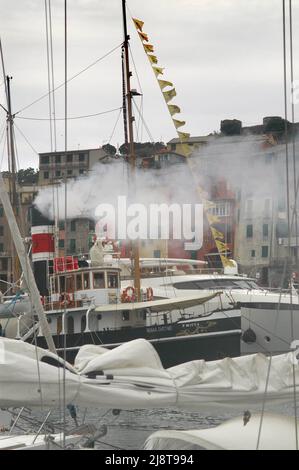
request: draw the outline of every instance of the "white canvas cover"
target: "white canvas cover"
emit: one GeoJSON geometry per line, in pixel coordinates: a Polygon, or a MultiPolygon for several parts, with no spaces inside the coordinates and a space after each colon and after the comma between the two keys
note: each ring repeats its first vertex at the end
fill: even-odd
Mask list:
{"type": "MultiPolygon", "coordinates": [[[[262,415],[258,413],[251,416],[246,425],[244,426],[243,415],[229,420],[217,426],[206,429],[201,429],[184,431],[176,430],[164,430],[158,431],[149,436],[145,443],[143,448],[147,450],[257,450],[296,450],[296,423],[294,417],[268,413],[262,415]],[[259,430],[261,428],[260,438],[258,442],[259,430]]],[[[299,424],[297,421],[297,428],[299,424]]]]}
{"type": "MultiPolygon", "coordinates": [[[[260,406],[265,394],[268,371],[267,403],[292,402],[294,394],[293,373],[294,368],[297,393],[299,389],[298,362],[295,351],[270,358],[260,354],[208,362],[201,360],[188,362],[168,369],[164,369],[157,353],[151,344],[142,338],[121,345],[113,350],[107,350],[99,346],[90,345],[84,346],[79,350],[74,368],[68,364],[65,377],[66,402],[80,405],[128,409],[141,408],[179,407],[185,409],[218,411],[223,409],[244,410],[244,406],[251,407],[260,406]]],[[[0,407],[19,406],[38,406],[57,407],[60,403],[63,386],[63,369],[42,361],[58,361],[57,356],[44,350],[15,340],[0,339],[0,407]]]]}

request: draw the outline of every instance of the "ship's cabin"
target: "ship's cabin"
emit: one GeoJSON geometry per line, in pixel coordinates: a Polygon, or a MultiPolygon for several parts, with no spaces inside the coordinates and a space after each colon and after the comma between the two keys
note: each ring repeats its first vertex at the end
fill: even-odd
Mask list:
{"type": "Polygon", "coordinates": [[[120,284],[120,269],[113,267],[104,266],[100,267],[87,267],[61,272],[56,272],[49,277],[49,298],[46,306],[46,310],[65,307],[70,308],[82,307],[92,302],[97,305],[116,303],[119,301],[120,284]]]}

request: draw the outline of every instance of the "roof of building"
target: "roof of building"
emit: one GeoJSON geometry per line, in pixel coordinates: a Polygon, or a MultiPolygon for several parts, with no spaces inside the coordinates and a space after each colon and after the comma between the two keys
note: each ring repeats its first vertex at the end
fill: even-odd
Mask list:
{"type": "Polygon", "coordinates": [[[93,151],[99,151],[105,152],[105,150],[101,148],[103,147],[97,147],[99,148],[85,149],[80,149],[70,150],[64,151],[66,150],[57,151],[51,152],[53,151],[39,153],[39,155],[50,155],[63,154],[68,153],[66,154],[75,153],[81,153],[93,151]]]}

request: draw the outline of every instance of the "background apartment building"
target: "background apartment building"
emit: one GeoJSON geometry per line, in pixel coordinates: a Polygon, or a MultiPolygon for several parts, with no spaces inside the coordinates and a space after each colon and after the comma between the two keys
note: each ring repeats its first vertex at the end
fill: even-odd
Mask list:
{"type": "Polygon", "coordinates": [[[65,177],[70,178],[76,178],[88,174],[94,165],[105,162],[109,157],[105,151],[101,148],[95,149],[78,150],[76,151],[72,150],[65,152],[51,152],[39,154],[39,175],[38,184],[41,186],[51,184],[55,182],[63,180],[65,177]]]}

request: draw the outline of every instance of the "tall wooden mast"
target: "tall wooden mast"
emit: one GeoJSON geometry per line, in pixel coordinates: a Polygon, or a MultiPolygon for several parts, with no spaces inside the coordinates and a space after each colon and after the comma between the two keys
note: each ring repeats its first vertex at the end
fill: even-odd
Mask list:
{"type": "MultiPolygon", "coordinates": [[[[130,80],[132,74],[130,70],[129,59],[129,36],[127,30],[126,7],[126,0],[122,0],[124,35],[124,41],[123,45],[125,69],[126,93],[127,112],[128,124],[129,150],[130,174],[130,185],[131,193],[130,193],[132,200],[136,194],[136,157],[134,145],[133,124],[134,118],[132,112],[132,96],[130,80]]],[[[132,248],[134,272],[134,287],[137,300],[140,300],[140,272],[139,249],[138,239],[134,241],[132,241],[132,248]]]]}

